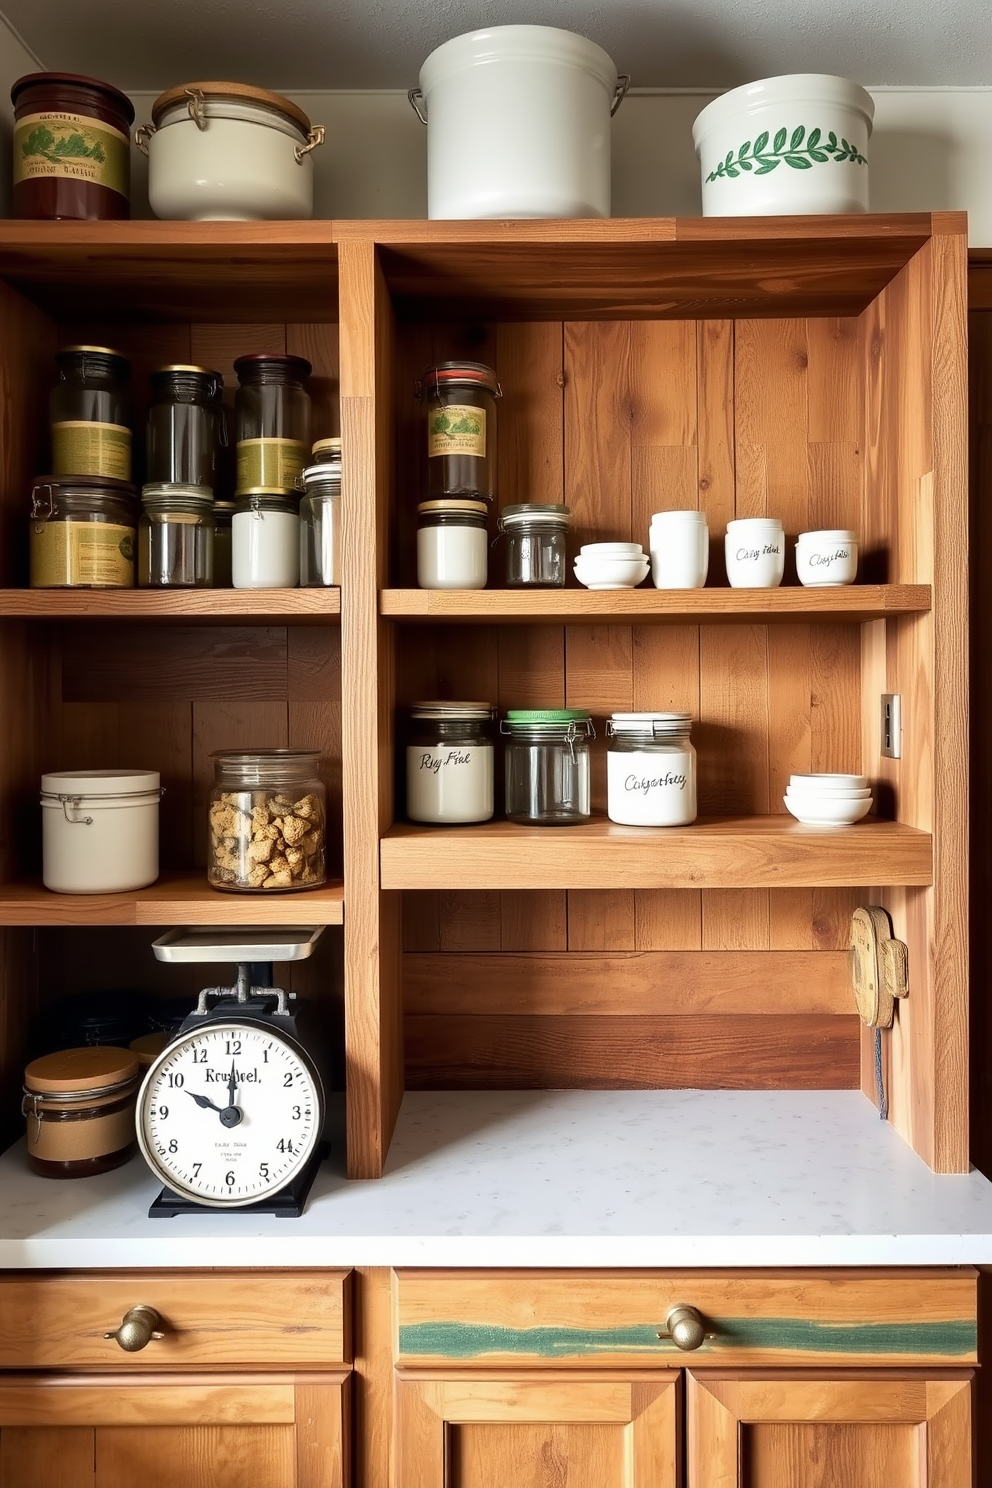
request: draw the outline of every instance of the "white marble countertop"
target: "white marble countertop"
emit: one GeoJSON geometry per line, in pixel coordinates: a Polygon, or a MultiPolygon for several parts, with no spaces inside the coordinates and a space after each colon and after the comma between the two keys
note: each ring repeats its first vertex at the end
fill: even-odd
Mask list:
{"type": "Polygon", "coordinates": [[[339,1151],[321,1169],[305,1215],[297,1220],[210,1211],[174,1219],[146,1218],[157,1187],[140,1158],[114,1173],[75,1182],[43,1180],[27,1171],[22,1144],[0,1157],[0,1266],[50,1268],[413,1265],[459,1266],[638,1267],[992,1264],[992,1184],[976,1170],[965,1176],[934,1176],[858,1092],[583,1092],[407,1093],[382,1181],[348,1182],[339,1151]]]}

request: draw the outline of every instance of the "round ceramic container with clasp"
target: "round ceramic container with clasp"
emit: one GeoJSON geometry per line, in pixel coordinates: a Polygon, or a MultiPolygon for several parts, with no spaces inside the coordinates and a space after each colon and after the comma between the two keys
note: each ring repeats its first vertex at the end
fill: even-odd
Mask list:
{"type": "Polygon", "coordinates": [[[626,825],[663,827],[689,824],[696,818],[696,754],[690,739],[691,715],[678,713],[615,713],[605,726],[609,742],[607,756],[608,814],[612,821],[626,825]]]}

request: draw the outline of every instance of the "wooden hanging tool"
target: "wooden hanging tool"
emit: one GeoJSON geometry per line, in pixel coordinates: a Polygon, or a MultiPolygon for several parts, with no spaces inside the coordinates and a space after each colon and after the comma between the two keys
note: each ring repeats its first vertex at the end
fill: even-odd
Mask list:
{"type": "Polygon", "coordinates": [[[904,943],[893,938],[890,918],[886,910],[875,905],[854,910],[851,928],[852,978],[859,1015],[867,1027],[874,1029],[876,1090],[880,1119],[887,1119],[888,1103],[884,1082],[881,1029],[893,1026],[896,999],[908,997],[908,949],[904,943]]]}

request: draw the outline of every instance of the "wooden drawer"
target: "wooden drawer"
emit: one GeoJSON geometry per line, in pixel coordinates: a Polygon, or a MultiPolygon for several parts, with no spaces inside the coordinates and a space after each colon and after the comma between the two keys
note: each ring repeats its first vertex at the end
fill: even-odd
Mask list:
{"type": "Polygon", "coordinates": [[[569,1364],[630,1367],[652,1359],[666,1363],[766,1366],[967,1365],[977,1361],[977,1273],[964,1268],[874,1271],[521,1271],[455,1272],[404,1270],[395,1272],[396,1358],[405,1367],[456,1362],[461,1366],[569,1364]],[[697,1351],[681,1353],[664,1333],[667,1312],[677,1304],[689,1304],[701,1312],[708,1336],[697,1351]]]}
{"type": "Polygon", "coordinates": [[[310,1367],[350,1362],[347,1271],[208,1271],[112,1272],[78,1274],[9,1272],[0,1276],[0,1367],[10,1369],[74,1367],[156,1369],[205,1366],[310,1367]],[[130,1354],[103,1334],[117,1328],[128,1308],[147,1303],[161,1315],[163,1337],[130,1354]]]}

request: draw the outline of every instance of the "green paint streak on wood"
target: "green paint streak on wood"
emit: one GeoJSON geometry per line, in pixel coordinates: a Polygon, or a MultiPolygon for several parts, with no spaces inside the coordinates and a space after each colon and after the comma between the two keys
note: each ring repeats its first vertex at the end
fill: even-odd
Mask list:
{"type": "MultiPolygon", "coordinates": [[[[974,1353],[977,1346],[977,1331],[974,1319],[927,1322],[836,1324],[793,1318],[721,1318],[718,1335],[704,1343],[694,1356],[755,1349],[840,1355],[915,1355],[962,1359],[974,1353]]],[[[542,1358],[575,1357],[612,1353],[642,1353],[685,1359],[668,1337],[658,1338],[660,1323],[615,1328],[593,1329],[542,1327],[516,1329],[486,1324],[439,1321],[404,1325],[399,1330],[400,1355],[464,1359],[492,1355],[536,1356],[542,1358]]]]}

